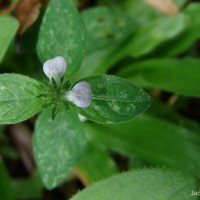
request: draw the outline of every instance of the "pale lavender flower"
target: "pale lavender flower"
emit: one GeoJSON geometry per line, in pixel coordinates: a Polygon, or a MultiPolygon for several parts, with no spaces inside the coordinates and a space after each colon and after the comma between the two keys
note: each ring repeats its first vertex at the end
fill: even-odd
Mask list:
{"type": "Polygon", "coordinates": [[[87,82],[84,81],[77,83],[72,89],[70,92],[69,90],[65,96],[67,100],[72,102],[79,107],[84,108],[85,108],[91,105],[92,101],[92,93],[90,84],[87,82]]]}
{"type": "Polygon", "coordinates": [[[43,66],[43,70],[46,75],[50,80],[51,82],[52,80],[52,78],[56,81],[58,85],[60,84],[61,80],[61,79],[64,75],[66,71],[67,67],[67,63],[65,59],[61,56],[58,56],[52,59],[47,60],[44,64],[43,66]]]}

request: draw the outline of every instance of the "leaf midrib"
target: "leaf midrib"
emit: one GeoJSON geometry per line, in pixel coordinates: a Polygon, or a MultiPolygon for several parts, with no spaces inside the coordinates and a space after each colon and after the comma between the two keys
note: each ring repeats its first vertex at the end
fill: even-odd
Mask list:
{"type": "Polygon", "coordinates": [[[139,100],[141,101],[137,100],[131,100],[121,99],[111,98],[99,96],[92,96],[92,99],[96,100],[107,101],[115,101],[127,103],[135,103],[146,102],[150,102],[151,100],[152,99],[146,100],[139,100]]]}

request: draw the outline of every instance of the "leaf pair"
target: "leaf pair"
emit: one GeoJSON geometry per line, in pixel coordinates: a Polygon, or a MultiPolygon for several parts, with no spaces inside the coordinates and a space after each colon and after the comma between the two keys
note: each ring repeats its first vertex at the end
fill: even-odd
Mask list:
{"type": "MultiPolygon", "coordinates": [[[[151,98],[145,91],[129,82],[124,79],[119,78],[114,76],[105,75],[101,75],[97,76],[89,77],[82,79],[88,82],[92,88],[92,105],[85,109],[79,108],[74,105],[73,106],[78,112],[86,117],[91,120],[101,123],[106,123],[108,124],[120,122],[127,121],[133,118],[147,109],[151,102],[151,98]]],[[[45,102],[40,96],[43,92],[44,88],[42,87],[42,83],[33,79],[26,77],[22,75],[12,74],[2,74],[0,77],[1,86],[0,89],[0,124],[8,124],[17,123],[25,120],[31,117],[37,113],[43,110],[44,106],[50,102],[45,102]]]]}
{"type": "MultiPolygon", "coordinates": [[[[54,121],[52,118],[52,110],[48,109],[42,113],[37,122],[34,137],[34,149],[37,163],[43,178],[45,185],[49,188],[55,187],[65,176],[69,168],[74,165],[83,150],[85,139],[84,132],[78,119],[77,114],[73,111],[59,111],[54,121]]],[[[81,109],[73,106],[79,113],[94,121],[102,123],[113,123],[126,121],[133,118],[147,109],[151,102],[150,96],[140,88],[125,80],[114,76],[104,75],[97,76],[84,78],[92,87],[92,105],[85,109],[81,109]]],[[[22,75],[10,74],[1,74],[0,79],[1,84],[0,91],[0,123],[5,124],[16,123],[27,119],[44,109],[44,106],[49,102],[45,102],[40,96],[43,92],[44,88],[40,82],[22,75]]]]}
{"type": "MultiPolygon", "coordinates": [[[[125,80],[114,76],[102,75],[84,78],[83,81],[90,83],[92,90],[92,105],[85,109],[77,108],[75,105],[71,104],[70,110],[60,110],[57,114],[54,120],[52,120],[52,109],[43,110],[50,102],[45,102],[46,98],[42,98],[42,94],[46,93],[43,83],[21,75],[11,74],[4,74],[0,76],[0,124],[6,124],[17,123],[27,119],[44,110],[37,120],[34,137],[34,154],[42,177],[46,187],[50,189],[55,187],[65,178],[66,174],[69,170],[77,161],[84,148],[86,140],[83,129],[77,115],[73,110],[75,110],[89,119],[101,123],[112,123],[123,122],[131,119],[143,112],[147,109],[151,102],[150,96],[140,88],[125,80]]],[[[65,57],[69,65],[69,74],[73,74],[77,69],[83,57],[85,46],[85,37],[86,33],[84,25],[75,7],[71,1],[58,0],[60,1],[51,1],[44,16],[42,24],[37,48],[39,56],[43,61],[59,55],[65,57]]],[[[119,40],[124,39],[119,36],[119,40]]]]}

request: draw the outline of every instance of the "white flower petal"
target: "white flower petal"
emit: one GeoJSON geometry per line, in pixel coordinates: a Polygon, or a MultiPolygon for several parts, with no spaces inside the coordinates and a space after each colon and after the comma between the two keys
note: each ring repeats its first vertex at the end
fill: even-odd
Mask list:
{"type": "Polygon", "coordinates": [[[67,63],[63,57],[62,56],[58,56],[52,59],[47,60],[44,64],[43,66],[43,70],[47,77],[48,77],[51,81],[53,77],[57,82],[57,83],[61,81],[60,80],[64,75],[65,72],[67,68],[67,63]]]}

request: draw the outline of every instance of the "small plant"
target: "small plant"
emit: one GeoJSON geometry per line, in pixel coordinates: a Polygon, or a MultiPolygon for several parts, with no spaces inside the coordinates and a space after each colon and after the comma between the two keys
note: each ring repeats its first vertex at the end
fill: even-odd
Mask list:
{"type": "Polygon", "coordinates": [[[1,107],[1,116],[0,120],[1,124],[6,124],[17,123],[27,119],[39,112],[43,111],[36,124],[34,139],[34,148],[35,158],[46,186],[51,189],[56,186],[64,179],[69,168],[75,164],[84,148],[86,141],[85,135],[77,114],[80,114],[87,118],[96,122],[110,124],[130,120],[147,109],[151,102],[150,96],[140,88],[125,80],[115,76],[105,75],[101,75],[83,78],[74,85],[69,80],[65,81],[63,77],[67,68],[66,62],[63,57],[59,56],[45,62],[43,66],[44,72],[51,82],[41,82],[21,75],[13,74],[0,74],[1,88],[1,101],[3,101],[1,107]],[[71,145],[69,142],[71,139],[71,145]]]}
{"type": "MultiPolygon", "coordinates": [[[[40,199],[42,189],[50,193],[62,188],[74,173],[85,186],[98,182],[73,196],[72,200],[134,200],[165,200],[169,199],[186,200],[197,199],[199,195],[197,181],[200,176],[199,170],[200,166],[200,138],[198,133],[200,129],[199,125],[192,119],[186,119],[182,113],[187,113],[190,108],[189,103],[191,99],[200,97],[199,59],[195,58],[199,52],[194,45],[199,36],[199,3],[192,3],[184,4],[184,0],[176,2],[173,16],[169,16],[168,11],[166,16],[151,6],[153,1],[127,0],[121,1],[101,0],[95,1],[95,6],[84,10],[80,4],[81,13],[77,9],[78,1],[66,0],[49,0],[42,3],[30,0],[30,5],[25,1],[20,1],[14,13],[16,18],[12,16],[0,16],[0,61],[3,67],[0,76],[0,130],[0,153],[4,159],[7,155],[15,157],[17,151],[7,148],[12,146],[5,138],[4,132],[12,135],[12,127],[21,122],[28,127],[31,123],[33,151],[36,168],[30,170],[31,176],[24,180],[10,180],[4,163],[0,159],[0,199],[7,200],[22,199],[40,199]],[[36,16],[36,10],[41,7],[46,9],[40,16],[36,16]],[[35,24],[28,29],[35,17],[39,17],[35,24]],[[24,8],[32,10],[26,18],[21,14],[28,15],[24,8]],[[12,40],[17,33],[16,45],[12,40]],[[129,172],[119,173],[121,169],[129,172]]],[[[198,111],[194,116],[190,114],[194,119],[199,117],[198,111]]],[[[11,4],[16,5],[14,0],[11,4]]],[[[2,5],[0,2],[0,13],[2,5]]]]}
{"type": "MultiPolygon", "coordinates": [[[[57,44],[58,52],[55,47],[50,48],[50,44],[42,41],[47,39],[43,37],[47,32],[45,26],[50,23],[49,19],[53,8],[61,9],[62,3],[56,3],[52,1],[49,6],[41,30],[38,46],[39,55],[41,55],[45,58],[52,54],[57,57],[44,61],[43,70],[50,82],[46,81],[40,81],[17,74],[0,74],[1,89],[1,102],[0,124],[7,124],[17,123],[27,119],[38,113],[42,112],[38,118],[36,124],[34,136],[34,155],[44,183],[47,188],[51,189],[57,186],[60,182],[64,180],[69,169],[77,162],[83,151],[86,144],[86,137],[80,121],[77,114],[79,114],[90,120],[100,123],[111,124],[128,121],[145,111],[151,103],[151,97],[143,90],[125,79],[110,75],[100,75],[83,78],[75,83],[69,78],[64,77],[66,71],[73,71],[73,64],[76,62],[75,57],[84,48],[85,42],[80,43],[74,37],[84,38],[85,32],[77,33],[66,44],[67,47],[72,40],[76,49],[69,49],[66,56],[60,47],[63,44],[57,44]],[[60,52],[63,54],[56,55],[60,52]],[[73,54],[69,53],[73,50],[73,54]]],[[[84,25],[70,0],[66,8],[66,12],[72,17],[71,26],[80,28],[84,25]]],[[[70,33],[66,32],[66,37],[70,33]]]]}

